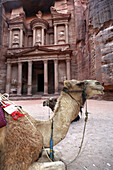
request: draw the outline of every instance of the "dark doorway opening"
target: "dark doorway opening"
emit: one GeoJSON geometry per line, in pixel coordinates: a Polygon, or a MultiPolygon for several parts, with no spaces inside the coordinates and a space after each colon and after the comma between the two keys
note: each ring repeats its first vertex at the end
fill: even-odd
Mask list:
{"type": "Polygon", "coordinates": [[[28,63],[26,62],[22,64],[22,94],[27,94],[28,82],[28,63]]]}
{"type": "Polygon", "coordinates": [[[37,85],[38,83],[38,90],[37,88],[38,92],[44,92],[44,74],[38,74],[38,78],[37,81],[38,79],[37,85]]]}
{"type": "Polygon", "coordinates": [[[48,64],[48,93],[50,94],[54,94],[54,62],[53,61],[49,61],[48,64]]]}

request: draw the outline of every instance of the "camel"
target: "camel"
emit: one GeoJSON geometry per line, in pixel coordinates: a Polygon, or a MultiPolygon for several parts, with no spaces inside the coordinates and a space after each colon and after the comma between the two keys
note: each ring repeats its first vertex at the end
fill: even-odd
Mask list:
{"type": "Polygon", "coordinates": [[[51,109],[53,112],[57,101],[57,98],[50,98],[48,99],[43,102],[43,106],[48,106],[50,109],[51,107],[51,109]]]}
{"type": "Polygon", "coordinates": [[[53,119],[53,145],[55,145],[65,138],[69,128],[69,126],[73,118],[77,116],[80,110],[80,108],[84,103],[83,98],[83,94],[85,94],[85,97],[90,98],[96,94],[102,94],[103,92],[103,88],[99,82],[95,80],[87,80],[83,81],[71,80],[66,80],[64,83],[64,87],[57,102],[54,110],[54,114],[52,118],[48,120],[37,120],[24,111],[23,112],[25,113],[25,117],[20,117],[16,120],[13,120],[11,116],[6,113],[5,112],[5,117],[7,122],[6,126],[0,129],[0,170],[27,170],[33,162],[35,162],[39,157],[40,152],[42,151],[42,147],[48,148],[50,146],[51,130],[51,123],[53,119]]]}
{"type": "MultiPolygon", "coordinates": [[[[50,98],[48,99],[43,102],[43,106],[48,106],[50,109],[51,107],[51,109],[53,112],[57,101],[57,98],[50,98]]],[[[72,122],[77,121],[81,118],[80,117],[79,115],[73,120],[72,121],[72,122]]]]}

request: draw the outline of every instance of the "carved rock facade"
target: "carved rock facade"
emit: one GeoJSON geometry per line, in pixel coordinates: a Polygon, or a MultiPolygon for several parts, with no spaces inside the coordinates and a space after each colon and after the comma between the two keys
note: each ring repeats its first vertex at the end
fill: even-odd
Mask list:
{"type": "Polygon", "coordinates": [[[1,44],[0,69],[1,67],[0,78],[0,93],[6,92],[12,95],[23,95],[50,94],[57,93],[61,90],[65,79],[96,79],[104,84],[105,90],[107,93],[107,99],[109,99],[110,95],[113,91],[113,45],[113,1],[101,0],[77,0],[66,0],[48,1],[51,3],[44,2],[40,0],[39,6],[36,8],[31,2],[31,6],[24,1],[20,5],[17,0],[14,7],[13,1],[3,1],[1,9],[2,17],[1,15],[2,23],[0,31],[2,35],[0,39],[1,44]],[[45,4],[47,9],[45,12],[45,4]]]}

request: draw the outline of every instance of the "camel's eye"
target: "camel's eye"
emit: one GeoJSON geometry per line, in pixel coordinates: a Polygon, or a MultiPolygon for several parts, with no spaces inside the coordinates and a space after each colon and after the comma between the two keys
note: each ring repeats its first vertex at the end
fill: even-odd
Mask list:
{"type": "Polygon", "coordinates": [[[95,82],[96,85],[100,85],[100,83],[99,82],[95,82]]]}

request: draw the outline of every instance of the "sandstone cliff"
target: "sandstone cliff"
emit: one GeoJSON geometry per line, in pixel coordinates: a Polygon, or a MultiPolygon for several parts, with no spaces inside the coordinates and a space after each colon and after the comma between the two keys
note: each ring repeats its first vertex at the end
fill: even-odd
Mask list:
{"type": "Polygon", "coordinates": [[[93,78],[95,78],[103,83],[105,88],[105,91],[110,92],[112,92],[113,90],[113,1],[111,0],[90,0],[88,5],[89,13],[89,26],[88,24],[89,38],[90,54],[91,60],[92,72],[94,69],[94,73],[92,73],[93,78]]]}

